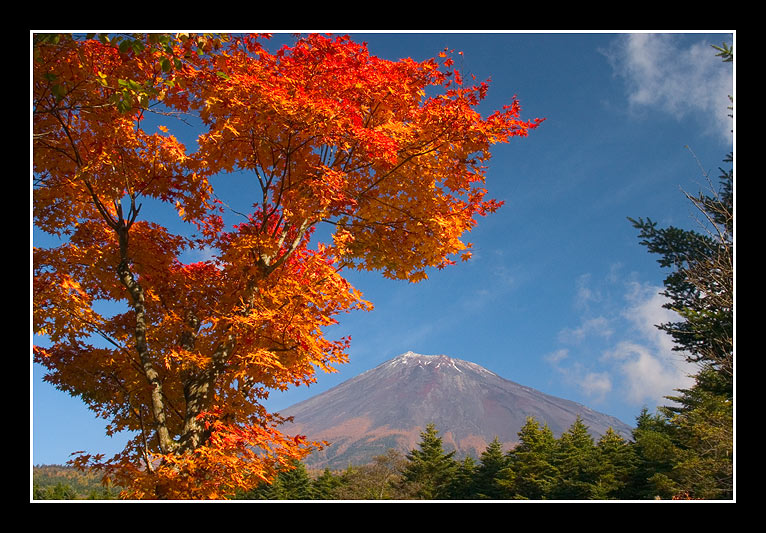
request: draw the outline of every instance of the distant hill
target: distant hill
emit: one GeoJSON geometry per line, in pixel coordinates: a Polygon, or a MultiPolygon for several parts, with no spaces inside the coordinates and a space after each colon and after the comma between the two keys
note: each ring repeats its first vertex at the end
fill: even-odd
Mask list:
{"type": "Polygon", "coordinates": [[[628,439],[632,428],[616,418],[595,411],[575,402],[555,397],[505,379],[476,364],[442,355],[424,355],[407,352],[314,397],[283,410],[280,414],[294,417],[294,422],[285,425],[285,432],[305,434],[310,440],[330,440],[331,446],[306,458],[304,463],[315,468],[344,468],[350,464],[364,464],[391,448],[405,452],[415,448],[420,440],[420,433],[428,423],[434,423],[441,436],[446,450],[456,449],[458,456],[479,455],[496,436],[510,449],[517,441],[520,428],[530,416],[548,425],[557,437],[569,428],[579,414],[596,439],[610,427],[628,439]]]}
{"type": "Polygon", "coordinates": [[[74,467],[62,465],[34,465],[32,473],[33,479],[32,498],[36,500],[109,499],[116,499],[120,489],[116,487],[105,488],[101,483],[100,477],[94,474],[82,472],[74,467]]]}

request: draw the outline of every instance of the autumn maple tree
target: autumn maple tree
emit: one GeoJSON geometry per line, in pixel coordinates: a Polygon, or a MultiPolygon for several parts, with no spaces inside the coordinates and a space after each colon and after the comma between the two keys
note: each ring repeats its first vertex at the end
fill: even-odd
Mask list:
{"type": "Polygon", "coordinates": [[[427,278],[427,271],[470,256],[470,244],[462,240],[479,218],[501,205],[485,196],[484,179],[491,145],[527,134],[540,120],[521,121],[517,101],[483,119],[476,109],[487,91],[486,83],[464,83],[447,53],[426,61],[380,59],[346,37],[307,35],[272,53],[264,44],[267,36],[165,34],[80,36],[46,34],[33,36],[33,209],[36,228],[59,239],[59,246],[33,248],[33,329],[44,341],[34,347],[34,360],[46,369],[46,381],[80,399],[108,423],[107,432],[131,431],[134,436],[123,452],[111,458],[81,453],[73,461],[78,467],[98,469],[131,498],[226,498],[274,477],[275,473],[323,444],[281,432],[282,419],[262,406],[270,391],[313,382],[317,371],[330,371],[347,360],[348,339],[329,340],[325,333],[338,314],[371,306],[341,275],[344,269],[375,270],[390,278],[415,282],[427,278]],[[237,224],[224,223],[224,206],[212,183],[231,172],[245,173],[255,186],[251,211],[237,224]],[[172,131],[184,119],[199,121],[198,139],[186,147],[172,131]],[[208,260],[190,262],[191,250],[204,251],[208,260]],[[320,224],[332,229],[323,241],[314,231],[320,224]]]}

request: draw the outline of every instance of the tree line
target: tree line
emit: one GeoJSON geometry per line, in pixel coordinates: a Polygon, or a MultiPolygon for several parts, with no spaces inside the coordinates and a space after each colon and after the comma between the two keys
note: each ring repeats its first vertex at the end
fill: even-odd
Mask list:
{"type": "Polygon", "coordinates": [[[645,408],[639,416],[631,439],[625,439],[611,428],[598,439],[593,438],[580,417],[557,439],[548,426],[530,417],[518,433],[519,443],[507,453],[496,437],[477,458],[455,459],[455,451],[445,451],[438,431],[434,425],[428,425],[422,433],[418,447],[405,454],[392,449],[365,465],[348,467],[341,471],[326,470],[312,477],[304,464],[297,461],[281,472],[271,484],[264,484],[236,498],[243,500],[643,500],[666,499],[731,499],[733,495],[731,454],[722,453],[715,457],[706,457],[703,451],[693,449],[683,437],[684,429],[674,423],[671,411],[663,409],[652,415],[645,408]]]}
{"type": "Polygon", "coordinates": [[[102,484],[101,477],[91,473],[83,473],[71,467],[59,465],[35,465],[32,471],[33,478],[32,493],[32,500],[104,500],[117,499],[121,488],[102,484]]]}
{"type": "MultiPolygon", "coordinates": [[[[645,408],[638,417],[631,439],[626,439],[610,428],[595,440],[580,417],[557,439],[548,426],[530,416],[518,434],[519,443],[507,453],[496,437],[477,458],[469,456],[459,460],[453,451],[445,451],[438,429],[431,423],[422,433],[418,446],[406,454],[392,449],[365,465],[349,466],[344,470],[332,471],[328,468],[312,475],[302,461],[294,461],[280,472],[273,481],[237,495],[238,500],[629,500],[678,499],[729,499],[733,498],[732,455],[728,451],[725,437],[717,446],[719,453],[713,454],[689,445],[687,428],[674,422],[673,410],[664,408],[652,415],[645,408]]],[[[92,485],[86,494],[65,482],[59,476],[51,484],[37,478],[33,499],[112,499],[116,497],[115,489],[96,491],[92,485]]],[[[689,390],[682,395],[690,405],[697,405],[700,396],[689,390]]]]}

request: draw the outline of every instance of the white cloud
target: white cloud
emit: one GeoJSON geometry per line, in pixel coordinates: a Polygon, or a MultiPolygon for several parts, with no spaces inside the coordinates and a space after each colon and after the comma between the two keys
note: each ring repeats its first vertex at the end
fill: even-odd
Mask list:
{"type": "Polygon", "coordinates": [[[580,387],[587,395],[600,401],[612,390],[612,382],[611,378],[607,372],[589,372],[584,376],[580,382],[580,387]]]}
{"type": "MultiPolygon", "coordinates": [[[[709,43],[700,41],[687,45],[676,35],[640,33],[621,36],[610,50],[604,52],[617,75],[625,80],[628,100],[633,110],[655,108],[671,115],[677,119],[693,116],[701,121],[709,133],[722,136],[726,140],[730,139],[731,124],[728,96],[733,94],[733,71],[729,64],[723,63],[709,43]]],[[[725,41],[727,36],[722,34],[721,42],[725,41]]]]}
{"type": "Polygon", "coordinates": [[[559,349],[543,357],[548,362],[554,365],[565,359],[569,356],[569,351],[566,349],[559,349]]]}
{"type": "Polygon", "coordinates": [[[580,326],[576,328],[567,328],[559,332],[559,341],[570,344],[575,344],[583,342],[589,336],[609,337],[612,333],[609,321],[603,317],[596,317],[583,320],[580,326]]]}
{"type": "Polygon", "coordinates": [[[612,379],[608,372],[603,372],[589,371],[583,363],[576,361],[567,366],[561,364],[569,358],[569,351],[565,349],[561,349],[551,353],[544,357],[544,358],[561,376],[565,383],[576,388],[582,393],[588,396],[591,401],[599,403],[603,401],[612,389],[612,379]]]}
{"type": "Polygon", "coordinates": [[[657,325],[680,320],[679,315],[673,311],[663,307],[667,302],[667,298],[661,294],[664,288],[636,282],[629,282],[626,297],[628,305],[623,314],[640,334],[645,339],[660,352],[667,353],[671,352],[673,347],[672,338],[665,332],[659,329],[657,325]]]}
{"type": "Polygon", "coordinates": [[[617,370],[623,377],[621,385],[616,388],[630,402],[636,405],[644,403],[662,404],[665,396],[672,394],[674,390],[685,386],[689,383],[688,368],[684,368],[678,355],[658,351],[650,345],[644,345],[627,341],[619,342],[611,351],[605,352],[604,359],[615,361],[617,370]]]}
{"type": "Polygon", "coordinates": [[[576,282],[576,293],[575,306],[578,308],[587,308],[591,303],[595,303],[601,300],[601,295],[598,290],[595,290],[590,286],[591,274],[584,274],[579,277],[576,282]]]}
{"type": "MultiPolygon", "coordinates": [[[[569,346],[549,353],[545,358],[568,385],[575,387],[593,401],[601,403],[617,402],[638,407],[645,405],[651,408],[669,403],[665,396],[673,395],[676,389],[687,387],[691,382],[689,376],[697,369],[684,361],[683,354],[674,351],[671,337],[656,325],[678,320],[678,315],[662,306],[667,301],[661,293],[663,288],[649,284],[630,281],[622,286],[621,301],[604,297],[600,303],[603,315],[592,318],[584,318],[578,327],[564,329],[559,332],[558,341],[569,346]]],[[[583,287],[584,278],[579,278],[577,287],[583,287]]],[[[607,279],[607,283],[614,283],[615,279],[607,279]]]]}
{"type": "Polygon", "coordinates": [[[615,363],[615,368],[623,377],[621,389],[628,400],[636,404],[643,402],[663,403],[664,397],[673,393],[675,389],[687,386],[691,381],[688,375],[694,372],[694,368],[685,362],[683,354],[673,350],[672,338],[665,332],[657,328],[658,324],[679,320],[678,315],[672,311],[663,307],[667,300],[661,293],[662,287],[631,282],[625,297],[628,305],[622,314],[635,331],[634,340],[623,340],[604,352],[603,361],[615,363]]]}

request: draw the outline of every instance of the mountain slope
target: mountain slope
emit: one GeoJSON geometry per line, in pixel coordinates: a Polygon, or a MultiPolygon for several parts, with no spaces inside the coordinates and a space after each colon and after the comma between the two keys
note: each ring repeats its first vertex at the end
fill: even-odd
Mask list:
{"type": "Polygon", "coordinates": [[[458,457],[468,454],[478,456],[496,435],[509,448],[517,441],[517,433],[530,415],[549,426],[556,436],[567,430],[579,415],[595,437],[602,434],[610,427],[628,438],[631,428],[618,419],[594,411],[578,403],[548,395],[505,379],[476,364],[442,355],[429,356],[407,352],[314,397],[292,406],[280,413],[295,418],[284,430],[306,435],[313,440],[326,440],[332,443],[329,447],[308,457],[305,464],[317,467],[343,468],[351,464],[362,464],[392,448],[405,452],[414,448],[420,440],[420,433],[428,423],[434,423],[442,438],[446,450],[456,449],[458,457]]]}

